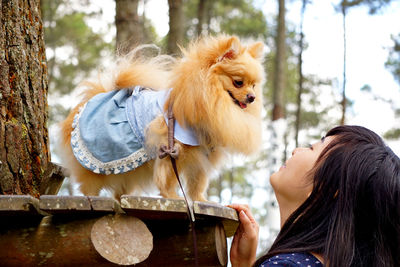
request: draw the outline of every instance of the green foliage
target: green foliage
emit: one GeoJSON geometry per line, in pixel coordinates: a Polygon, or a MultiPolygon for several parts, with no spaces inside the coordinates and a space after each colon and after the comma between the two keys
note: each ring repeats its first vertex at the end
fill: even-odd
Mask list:
{"type": "Polygon", "coordinates": [[[158,42],[159,36],[158,36],[155,28],[150,19],[147,18],[142,16],[142,19],[144,19],[143,27],[144,27],[145,43],[153,43],[159,45],[158,42]]]}
{"type": "Polygon", "coordinates": [[[363,86],[362,86],[360,90],[363,92],[371,93],[372,91],[372,89],[370,85],[366,84],[363,86]]]}
{"type": "Polygon", "coordinates": [[[395,128],[391,129],[384,134],[383,137],[390,140],[391,138],[391,140],[395,140],[400,138],[400,128],[395,128]]]}
{"type": "Polygon", "coordinates": [[[396,36],[392,36],[392,39],[394,43],[393,47],[391,47],[389,57],[385,65],[392,73],[395,79],[400,83],[400,33],[396,36]]]}
{"type": "MultiPolygon", "coordinates": [[[[330,118],[329,113],[338,105],[338,101],[331,101],[329,104],[320,102],[320,95],[328,93],[332,94],[332,99],[335,100],[334,92],[332,90],[332,80],[323,80],[314,75],[309,75],[304,77],[303,86],[302,102],[300,120],[300,130],[308,132],[307,135],[310,139],[313,137],[310,131],[316,128],[328,128],[334,124],[339,118],[330,118]]],[[[290,139],[294,132],[296,120],[296,116],[298,87],[298,78],[299,80],[297,50],[298,50],[297,35],[294,30],[295,26],[289,23],[286,35],[286,62],[287,62],[285,70],[286,80],[285,91],[286,119],[289,126],[287,130],[290,139]]],[[[271,31],[272,35],[268,35],[267,43],[271,51],[267,56],[265,62],[265,66],[267,77],[266,86],[264,93],[265,102],[267,113],[267,117],[271,117],[272,105],[273,80],[275,69],[274,63],[275,59],[275,31],[271,31]]]]}
{"type": "Polygon", "coordinates": [[[211,180],[208,192],[208,196],[211,197],[213,196],[218,197],[221,203],[221,193],[224,188],[229,188],[232,195],[239,198],[243,198],[250,199],[252,195],[253,191],[253,187],[248,178],[249,178],[250,171],[254,169],[249,166],[237,166],[227,169],[223,170],[217,179],[211,180]]]}
{"type": "Polygon", "coordinates": [[[88,25],[88,19],[99,16],[100,11],[88,13],[79,10],[84,10],[89,4],[84,2],[79,4],[66,0],[43,0],[41,3],[42,17],[45,33],[45,40],[47,52],[50,94],[65,94],[71,92],[76,86],[81,81],[99,64],[106,51],[110,51],[112,47],[111,43],[106,43],[103,38],[104,34],[95,32],[88,25]]]}
{"type": "MultiPolygon", "coordinates": [[[[267,30],[266,19],[262,11],[258,9],[254,6],[254,0],[228,0],[214,1],[208,0],[206,5],[207,13],[207,18],[205,18],[205,28],[207,28],[209,34],[224,33],[235,35],[244,38],[258,38],[265,39],[267,36],[267,30]]],[[[188,40],[196,37],[196,27],[198,23],[197,17],[198,7],[198,0],[188,0],[184,10],[186,18],[194,18],[187,21],[187,26],[186,31],[188,40]]]]}
{"type": "Polygon", "coordinates": [[[379,12],[384,7],[388,5],[392,0],[342,0],[340,4],[342,6],[348,7],[363,6],[367,6],[369,9],[369,14],[375,14],[379,12]]]}
{"type": "MultiPolygon", "coordinates": [[[[113,49],[113,45],[104,41],[104,33],[96,33],[88,24],[89,19],[93,19],[98,18],[101,12],[85,12],[81,10],[89,9],[89,1],[83,1],[79,2],[64,0],[41,0],[41,6],[48,65],[49,93],[54,99],[58,99],[63,95],[70,93],[82,81],[87,78],[90,74],[100,63],[105,54],[113,49]]],[[[55,101],[50,101],[49,116],[50,120],[50,124],[61,121],[68,114],[68,109],[62,104],[55,101]]]]}

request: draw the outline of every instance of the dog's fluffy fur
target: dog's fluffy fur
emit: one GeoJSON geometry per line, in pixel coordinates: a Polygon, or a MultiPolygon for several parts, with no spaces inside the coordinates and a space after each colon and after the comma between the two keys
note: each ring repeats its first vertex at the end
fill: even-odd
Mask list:
{"type": "MultiPolygon", "coordinates": [[[[73,109],[65,121],[61,122],[63,162],[80,185],[81,192],[86,195],[98,195],[102,187],[111,190],[117,200],[123,194],[129,194],[142,186],[147,181],[153,181],[159,189],[161,196],[169,198],[179,198],[176,192],[177,182],[168,157],[163,159],[155,158],[134,170],[123,174],[107,175],[96,174],[86,169],[75,159],[70,145],[73,119],[81,107],[94,95],[112,90],[122,89],[137,85],[153,88],[173,88],[165,106],[165,111],[169,104],[173,105],[173,112],[176,119],[181,125],[193,128],[200,142],[200,146],[191,146],[175,141],[179,154],[177,165],[179,172],[185,177],[187,194],[194,200],[205,201],[204,194],[208,185],[208,177],[211,167],[216,167],[223,158],[224,152],[250,154],[258,150],[261,140],[261,122],[263,69],[261,62],[263,43],[256,43],[244,47],[236,37],[220,36],[218,37],[206,37],[193,43],[186,49],[182,49],[183,57],[170,64],[162,64],[161,56],[146,60],[130,55],[120,58],[109,85],[99,82],[84,83],[88,89],[84,93],[83,101],[73,109]],[[249,95],[255,96],[254,102],[249,101],[249,95]]],[[[159,116],[150,123],[146,132],[146,144],[148,149],[157,151],[162,144],[167,145],[167,126],[163,117],[159,116]]]]}

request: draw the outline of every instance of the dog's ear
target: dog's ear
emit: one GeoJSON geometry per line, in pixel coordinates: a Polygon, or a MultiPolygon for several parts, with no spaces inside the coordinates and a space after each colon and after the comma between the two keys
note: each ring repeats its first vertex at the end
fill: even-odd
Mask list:
{"type": "Polygon", "coordinates": [[[248,47],[248,51],[251,56],[256,59],[260,59],[262,57],[264,44],[261,42],[256,42],[248,47]]]}
{"type": "Polygon", "coordinates": [[[232,59],[236,58],[239,53],[240,49],[240,43],[237,37],[233,36],[234,37],[231,37],[225,42],[221,45],[222,54],[218,59],[217,61],[219,62],[225,59],[232,59]]]}

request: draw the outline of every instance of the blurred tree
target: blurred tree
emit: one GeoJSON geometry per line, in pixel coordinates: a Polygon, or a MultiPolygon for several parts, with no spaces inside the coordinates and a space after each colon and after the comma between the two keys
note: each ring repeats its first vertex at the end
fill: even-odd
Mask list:
{"type": "Polygon", "coordinates": [[[393,47],[390,48],[390,53],[385,65],[392,73],[395,79],[400,83],[400,33],[396,36],[392,36],[393,44],[394,42],[393,47]]]}
{"type": "Polygon", "coordinates": [[[346,16],[349,8],[360,6],[369,6],[369,14],[374,14],[380,10],[383,7],[391,2],[391,0],[342,0],[337,8],[342,13],[343,21],[342,19],[343,29],[343,70],[342,93],[342,99],[341,103],[342,109],[342,116],[340,122],[341,125],[345,124],[346,116],[346,110],[349,102],[346,96],[346,84],[347,80],[346,75],[346,68],[347,62],[346,55],[347,51],[346,34],[346,16]]]}
{"type": "Polygon", "coordinates": [[[299,41],[299,45],[298,43],[299,48],[298,59],[298,84],[297,105],[296,115],[295,128],[295,144],[297,148],[298,146],[298,136],[300,128],[300,124],[301,106],[302,102],[301,99],[303,91],[304,76],[303,73],[303,61],[302,56],[303,58],[304,42],[304,37],[303,26],[305,9],[306,9],[307,0],[302,0],[302,4],[301,13],[299,36],[300,34],[299,41]]]}
{"type": "Polygon", "coordinates": [[[227,188],[230,189],[230,199],[226,200],[228,203],[232,203],[232,196],[239,198],[250,199],[252,195],[253,191],[253,185],[249,181],[249,175],[252,169],[245,166],[234,166],[232,167],[226,167],[217,178],[210,181],[210,185],[207,193],[209,197],[217,197],[219,202],[223,202],[223,190],[227,188]]]}
{"type": "Polygon", "coordinates": [[[83,2],[79,4],[66,0],[41,0],[41,6],[45,35],[46,49],[49,65],[49,85],[50,93],[62,95],[70,92],[76,87],[77,83],[83,80],[93,69],[99,65],[102,57],[113,46],[104,41],[103,34],[94,32],[92,28],[88,26],[88,19],[98,17],[101,11],[93,12],[85,12],[77,10],[88,9],[89,4],[83,2]]]}
{"type": "MultiPolygon", "coordinates": [[[[390,50],[390,54],[388,59],[386,63],[386,67],[391,71],[395,79],[400,83],[400,34],[398,34],[397,37],[392,36],[392,39],[394,43],[393,47],[390,50]]],[[[394,140],[400,138],[400,124],[396,125],[393,125],[393,128],[387,131],[384,135],[385,138],[394,140]]],[[[395,112],[395,116],[400,119],[400,107],[396,107],[392,103],[392,108],[395,112]]]]}
{"type": "MultiPolygon", "coordinates": [[[[386,62],[386,66],[392,73],[395,79],[400,83],[400,34],[398,34],[397,37],[392,37],[394,43],[392,49],[391,47],[389,58],[386,62]]],[[[384,134],[384,137],[388,139],[399,139],[400,137],[400,124],[397,125],[393,125],[393,126],[394,127],[384,134]]],[[[400,107],[394,107],[392,104],[392,108],[395,112],[395,114],[396,118],[400,118],[400,107]]]]}
{"type": "MultiPolygon", "coordinates": [[[[99,65],[101,61],[113,47],[112,44],[104,41],[104,33],[95,33],[92,28],[88,26],[88,20],[100,17],[100,11],[94,12],[86,12],[77,10],[89,10],[89,3],[84,1],[79,3],[67,0],[41,0],[41,9],[45,36],[46,50],[48,61],[49,94],[52,99],[56,100],[73,91],[76,87],[78,83],[87,78],[94,69],[99,65]]],[[[54,121],[60,121],[66,116],[68,107],[53,100],[50,104],[50,125],[54,121]]]]}
{"type": "Polygon", "coordinates": [[[285,0],[278,0],[279,5],[278,20],[278,26],[276,40],[275,72],[273,79],[274,84],[273,93],[273,102],[272,121],[274,121],[285,117],[285,106],[284,101],[285,79],[286,75],[285,71],[286,57],[286,34],[285,17],[286,9],[285,4],[285,0]]]}
{"type": "Polygon", "coordinates": [[[224,33],[238,36],[242,38],[252,38],[264,40],[268,35],[266,19],[262,11],[254,6],[255,0],[223,0],[219,1],[203,0],[190,0],[184,6],[185,18],[193,18],[186,21],[186,27],[185,31],[187,40],[190,40],[199,35],[199,29],[204,34],[215,34],[223,32],[224,33]]]}
{"type": "MultiPolygon", "coordinates": [[[[344,8],[351,8],[359,6],[367,6],[369,9],[369,14],[373,15],[377,13],[394,1],[390,0],[342,0],[340,5],[344,8]]],[[[400,33],[397,38],[393,36],[394,45],[391,49],[389,57],[385,65],[392,73],[397,81],[400,82],[400,33]]],[[[388,139],[395,139],[400,137],[400,126],[395,126],[383,135],[388,139]]],[[[390,100],[379,99],[390,104],[394,112],[396,117],[400,117],[400,108],[396,107],[390,100]]]]}
{"type": "Polygon", "coordinates": [[[147,19],[145,15],[146,7],[145,9],[147,0],[116,0],[116,13],[115,17],[116,33],[116,47],[119,55],[122,55],[128,52],[137,45],[145,43],[156,43],[157,35],[154,28],[151,23],[149,19],[147,19]],[[144,6],[143,7],[143,13],[140,15],[138,11],[140,5],[144,6]]]}
{"type": "Polygon", "coordinates": [[[347,4],[347,0],[343,0],[341,4],[341,9],[342,15],[343,21],[342,19],[343,31],[343,71],[342,92],[342,99],[341,103],[342,109],[342,116],[340,122],[341,126],[345,124],[346,114],[347,101],[346,96],[346,70],[347,60],[346,62],[347,54],[347,49],[346,28],[346,22],[347,4]]]}
{"type": "Polygon", "coordinates": [[[40,187],[50,162],[49,142],[47,126],[47,93],[48,87],[46,59],[42,23],[39,6],[39,1],[29,1],[16,0],[12,1],[1,1],[0,6],[1,27],[0,34],[0,140],[0,194],[30,194],[38,198],[40,187]]]}
{"type": "Polygon", "coordinates": [[[203,28],[205,17],[206,19],[206,13],[207,9],[206,8],[209,1],[205,0],[199,0],[198,4],[197,13],[197,18],[198,20],[196,30],[197,36],[201,36],[203,32],[203,28]]]}
{"type": "MultiPolygon", "coordinates": [[[[112,49],[113,45],[104,41],[104,32],[96,33],[89,25],[90,20],[100,19],[101,11],[94,11],[88,1],[52,0],[41,0],[40,5],[43,21],[44,35],[46,46],[46,53],[48,60],[49,96],[49,129],[52,130],[53,126],[65,118],[68,112],[69,107],[67,103],[71,101],[71,98],[63,98],[63,96],[70,94],[77,86],[80,82],[89,77],[94,69],[99,66],[102,61],[112,49]]],[[[57,141],[57,137],[54,133],[50,138],[52,154],[57,158],[57,151],[56,146],[52,145],[57,141]]],[[[71,190],[70,180],[66,178],[64,186],[71,190]]]]}
{"type": "Polygon", "coordinates": [[[342,0],[341,5],[348,7],[362,6],[366,6],[369,8],[369,12],[370,14],[374,14],[381,10],[381,9],[389,4],[393,0],[342,0]]]}
{"type": "Polygon", "coordinates": [[[167,53],[171,55],[178,55],[180,52],[178,45],[183,45],[184,35],[184,14],[183,12],[184,0],[168,0],[169,10],[169,30],[167,38],[167,53]]]}
{"type": "Polygon", "coordinates": [[[116,13],[115,17],[116,33],[116,47],[119,53],[124,54],[129,51],[132,47],[137,45],[143,43],[144,39],[144,28],[138,13],[139,0],[116,0],[116,13]]]}

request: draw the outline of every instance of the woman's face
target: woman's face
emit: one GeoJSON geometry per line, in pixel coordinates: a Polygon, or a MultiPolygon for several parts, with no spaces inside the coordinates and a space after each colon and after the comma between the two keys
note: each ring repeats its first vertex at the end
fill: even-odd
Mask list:
{"type": "Polygon", "coordinates": [[[313,189],[313,182],[310,177],[309,173],[314,166],[320,154],[333,138],[331,135],[330,137],[323,138],[318,142],[308,147],[300,147],[295,149],[292,153],[292,155],[279,170],[271,175],[270,182],[273,188],[281,209],[286,208],[291,209],[291,212],[301,205],[307,198],[313,189]]]}

